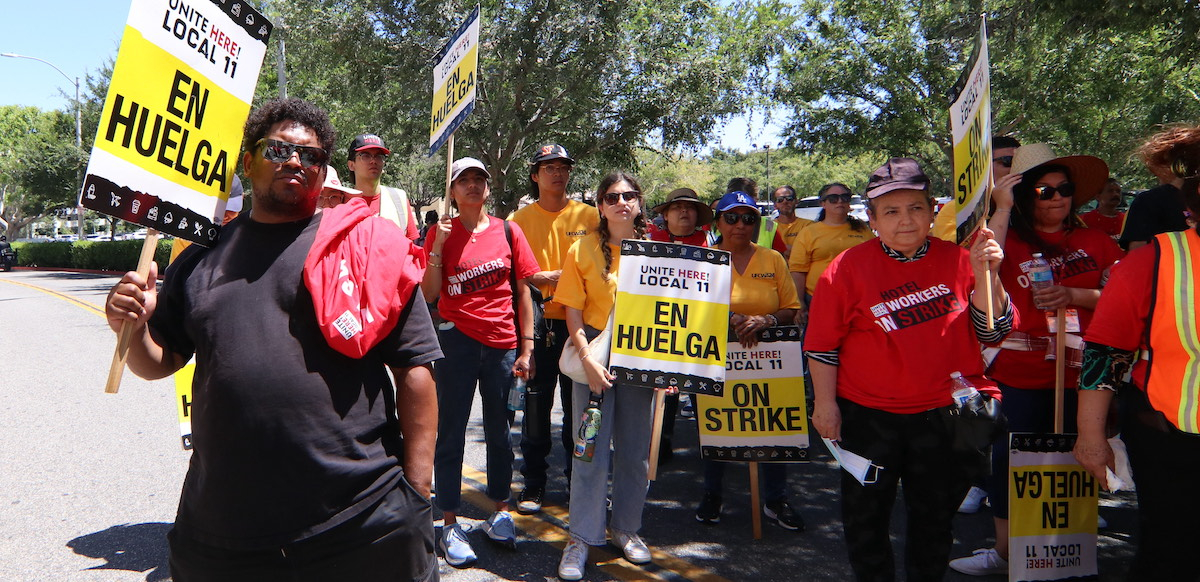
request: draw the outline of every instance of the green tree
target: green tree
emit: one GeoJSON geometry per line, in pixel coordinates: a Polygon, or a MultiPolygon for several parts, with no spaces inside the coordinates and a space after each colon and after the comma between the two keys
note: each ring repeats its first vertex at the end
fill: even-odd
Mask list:
{"type": "Polygon", "coordinates": [[[20,229],[56,210],[73,206],[78,188],[78,170],[84,162],[83,154],[75,145],[75,124],[73,115],[59,111],[44,111],[36,107],[16,106],[0,106],[0,192],[3,196],[3,217],[8,224],[7,235],[14,240],[20,229]]]}
{"type": "MultiPolygon", "coordinates": [[[[631,0],[607,1],[491,0],[482,3],[481,55],[476,110],[456,135],[456,157],[473,154],[485,162],[493,175],[494,196],[504,212],[528,189],[525,162],[535,146],[551,141],[565,145],[580,162],[573,183],[583,190],[608,168],[636,168],[636,151],[651,135],[664,150],[701,147],[721,119],[737,114],[756,100],[754,88],[775,56],[771,33],[791,26],[782,0],[744,0],[721,4],[698,0],[631,0]]],[[[395,159],[423,169],[399,170],[400,164],[390,164],[389,172],[436,178],[423,189],[440,196],[444,181],[432,170],[445,162],[419,157],[427,149],[431,100],[431,60],[474,3],[377,1],[361,2],[302,0],[272,3],[286,41],[290,95],[311,99],[330,110],[343,137],[369,130],[381,134],[396,151],[395,159]]],[[[265,67],[259,93],[264,98],[275,93],[273,64],[265,67]]]]}

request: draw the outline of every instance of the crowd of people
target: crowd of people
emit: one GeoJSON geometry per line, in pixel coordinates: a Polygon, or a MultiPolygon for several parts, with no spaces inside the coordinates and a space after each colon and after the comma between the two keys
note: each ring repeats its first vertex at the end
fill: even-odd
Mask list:
{"type": "MultiPolygon", "coordinates": [[[[1196,579],[1187,551],[1198,539],[1190,526],[1200,504],[1186,503],[1193,469],[1185,454],[1200,447],[1194,283],[1200,244],[1192,214],[1200,211],[1200,128],[1175,128],[1149,138],[1142,155],[1162,185],[1138,197],[1126,216],[1120,212],[1121,189],[1103,161],[1091,156],[1056,156],[1049,146],[999,138],[993,143],[994,186],[984,225],[960,246],[951,213],[935,211],[935,188],[916,159],[894,156],[863,180],[869,224],[849,215],[852,187],[832,182],[818,191],[822,211],[815,222],[795,216],[797,191],[785,185],[770,192],[776,216],[762,216],[755,180],[738,176],[709,201],[691,188],[677,188],[651,210],[636,176],[611,172],[593,189],[570,181],[576,162],[562,145],[547,144],[530,153],[528,172],[532,202],[505,219],[489,214],[492,174],[478,158],[453,160],[447,213],[427,215],[421,225],[404,191],[381,184],[389,150],[377,134],[357,135],[347,149],[351,188],[328,163],[336,139],[326,112],[300,99],[276,99],[253,111],[245,126],[241,171],[250,183],[251,209],[228,222],[215,246],[183,249],[158,289],[156,266],[147,278],[128,272],[110,293],[105,309],[112,328],[132,327],[129,368],[146,379],[166,377],[195,356],[192,457],[170,541],[172,577],[180,582],[228,580],[437,580],[439,552],[450,566],[467,568],[479,561],[468,529],[459,520],[467,426],[477,391],[482,411],[490,517],[480,525],[484,539],[514,549],[519,541],[512,511],[533,515],[543,509],[556,440],[565,461],[570,535],[556,571],[563,581],[584,578],[590,547],[611,543],[634,565],[652,561],[650,546],[639,536],[648,492],[654,393],[620,384],[591,343],[612,322],[623,239],[643,239],[713,247],[731,255],[729,329],[748,348],[765,328],[802,326],[814,431],[875,464],[871,478],[841,472],[841,514],[849,564],[858,581],[893,580],[897,569],[888,528],[900,484],[908,517],[903,571],[909,581],[941,580],[948,567],[971,575],[1008,572],[1007,432],[964,444],[953,423],[955,382],[965,379],[1004,413],[1011,431],[1051,431],[1056,365],[1066,369],[1068,431],[1078,417],[1077,459],[1102,483],[1112,463],[1110,405],[1120,395],[1121,423],[1138,489],[1142,534],[1132,580],[1196,579]],[[953,515],[986,495],[995,516],[995,546],[951,561],[953,515]],[[583,408],[598,407],[603,415],[590,459],[573,453],[583,408]],[[1051,266],[1054,284],[1036,290],[1029,281],[1041,257],[1051,266]],[[559,361],[579,357],[587,382],[560,373],[559,361]],[[1066,326],[1066,361],[1056,362],[1055,328],[1066,326]],[[520,486],[511,431],[520,420],[520,486]],[[556,393],[564,416],[557,435],[551,418],[556,393]],[[1095,198],[1097,209],[1080,217],[1079,208],[1095,198]],[[569,194],[590,189],[592,205],[569,194]]],[[[806,523],[788,501],[787,465],[762,463],[763,515],[784,529],[802,532],[806,523]]],[[[694,518],[710,526],[721,522],[724,463],[706,460],[694,518]]],[[[669,400],[662,436],[667,462],[678,399],[669,400]]]]}

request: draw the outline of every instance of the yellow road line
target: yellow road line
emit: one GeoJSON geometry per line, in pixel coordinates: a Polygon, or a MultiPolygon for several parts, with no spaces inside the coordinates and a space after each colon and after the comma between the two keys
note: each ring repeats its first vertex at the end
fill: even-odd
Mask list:
{"type": "MultiPolygon", "coordinates": [[[[606,547],[591,547],[588,561],[595,563],[601,570],[620,580],[669,580],[655,571],[668,571],[684,579],[696,582],[731,582],[726,579],[706,569],[658,550],[652,550],[653,562],[643,567],[628,562],[620,555],[611,551],[606,547]]],[[[558,506],[544,505],[541,514],[526,516],[513,511],[514,521],[519,529],[531,537],[559,548],[563,548],[570,534],[551,520],[567,524],[568,510],[558,506]]],[[[487,497],[482,487],[469,487],[463,493],[463,498],[472,505],[490,512],[495,503],[487,497]]],[[[463,465],[463,477],[482,486],[486,485],[486,474],[468,465],[463,465]]]]}
{"type": "Polygon", "coordinates": [[[0,279],[0,282],[21,286],[41,292],[67,301],[90,311],[102,317],[106,317],[103,309],[91,304],[62,293],[46,288],[9,279],[0,279]]]}

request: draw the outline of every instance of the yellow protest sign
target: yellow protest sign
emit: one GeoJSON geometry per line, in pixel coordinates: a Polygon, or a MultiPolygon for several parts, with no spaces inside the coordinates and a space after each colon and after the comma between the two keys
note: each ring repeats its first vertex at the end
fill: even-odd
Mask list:
{"type": "Polygon", "coordinates": [[[433,94],[430,127],[429,155],[436,153],[449,137],[473,110],[476,96],[480,25],[478,5],[439,52],[433,72],[433,94]]]}
{"type": "Polygon", "coordinates": [[[272,25],[245,2],[180,2],[176,0],[133,0],[102,113],[81,194],[81,203],[88,208],[207,246],[216,240],[241,149],[242,127],[248,114],[272,25]]]}
{"type": "Polygon", "coordinates": [[[728,308],[731,280],[730,256],[726,251],[669,243],[625,239],[622,243],[610,362],[611,370],[619,384],[655,388],[675,387],[682,391],[709,394],[721,394],[725,373],[724,344],[728,329],[728,308]]]}
{"type": "Polygon", "coordinates": [[[192,449],[191,409],[192,405],[192,387],[195,370],[195,360],[194,358],[173,374],[176,390],[176,406],[179,419],[182,448],[187,451],[192,449]]]}
{"type": "Polygon", "coordinates": [[[990,188],[991,150],[991,117],[989,60],[986,25],[985,20],[981,24],[974,54],[954,87],[950,112],[950,124],[953,147],[953,169],[952,200],[943,212],[953,211],[958,242],[966,241],[976,228],[987,208],[983,203],[990,188]]]}
{"type": "Polygon", "coordinates": [[[1009,505],[1009,579],[1013,581],[1091,580],[1097,577],[1096,553],[1098,505],[1098,485],[1093,477],[1076,462],[1071,452],[1076,435],[1013,433],[1010,438],[1009,505]]]}
{"type": "Polygon", "coordinates": [[[809,437],[799,329],[793,325],[764,329],[760,334],[760,343],[749,350],[731,336],[727,345],[725,388],[723,396],[698,396],[697,414],[702,457],[707,460],[753,462],[803,462],[808,460],[809,437]]]}

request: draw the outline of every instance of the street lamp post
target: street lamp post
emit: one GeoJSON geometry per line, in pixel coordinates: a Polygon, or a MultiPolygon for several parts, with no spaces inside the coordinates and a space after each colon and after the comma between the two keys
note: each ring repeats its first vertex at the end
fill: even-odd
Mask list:
{"type": "MultiPolygon", "coordinates": [[[[0,53],[2,57],[29,59],[43,63],[53,68],[75,86],[75,133],[77,150],[82,151],[81,118],[81,111],[82,107],[80,95],[80,82],[79,77],[72,78],[56,65],[41,58],[13,53],[0,53]]],[[[82,205],[82,189],[77,196],[78,240],[86,240],[84,229],[84,209],[82,205]]]]}
{"type": "MultiPolygon", "coordinates": [[[[760,190],[760,192],[765,193],[769,200],[773,199],[773,193],[770,187],[770,152],[771,146],[769,143],[760,146],[765,150],[765,166],[766,170],[765,179],[763,186],[760,190]]],[[[752,143],[750,147],[758,149],[759,145],[752,143]]]]}

